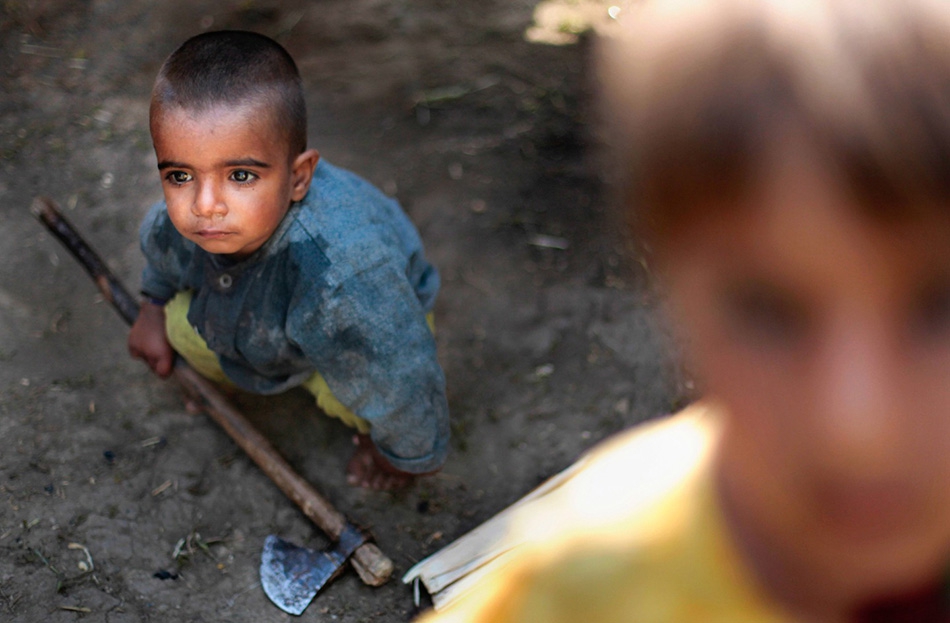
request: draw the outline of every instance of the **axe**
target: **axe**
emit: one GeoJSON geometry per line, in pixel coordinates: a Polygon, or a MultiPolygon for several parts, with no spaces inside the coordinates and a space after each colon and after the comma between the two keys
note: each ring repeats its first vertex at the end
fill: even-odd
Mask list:
{"type": "MultiPolygon", "coordinates": [[[[184,390],[250,457],[279,488],[335,543],[327,550],[320,552],[296,546],[272,535],[266,538],[261,561],[261,581],[266,594],[282,610],[295,615],[301,614],[319,590],[339,573],[349,560],[364,583],[377,587],[389,580],[394,565],[363,532],[355,527],[287,463],[270,443],[210,382],[195,371],[182,358],[177,358],[173,374],[184,390]]],[[[139,305],[93,250],[60,213],[52,199],[40,197],[34,200],[31,210],[74,256],[93,279],[105,299],[110,302],[128,324],[132,324],[138,315],[139,305]]]]}

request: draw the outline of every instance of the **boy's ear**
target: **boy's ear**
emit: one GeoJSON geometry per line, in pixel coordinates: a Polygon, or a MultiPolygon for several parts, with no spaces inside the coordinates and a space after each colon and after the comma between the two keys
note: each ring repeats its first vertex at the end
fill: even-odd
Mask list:
{"type": "Polygon", "coordinates": [[[300,201],[308,192],[314,170],[319,160],[320,156],[317,150],[313,149],[309,149],[299,154],[295,159],[292,165],[292,194],[291,199],[294,201],[300,201]]]}

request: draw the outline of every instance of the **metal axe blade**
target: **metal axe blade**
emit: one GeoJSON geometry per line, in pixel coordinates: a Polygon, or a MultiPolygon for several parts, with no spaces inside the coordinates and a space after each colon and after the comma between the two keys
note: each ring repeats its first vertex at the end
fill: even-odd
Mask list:
{"type": "Polygon", "coordinates": [[[289,614],[300,615],[323,586],[337,574],[350,556],[367,539],[362,533],[348,525],[334,545],[323,551],[317,551],[295,545],[271,534],[265,539],[260,568],[261,583],[268,598],[281,609],[289,614]]]}

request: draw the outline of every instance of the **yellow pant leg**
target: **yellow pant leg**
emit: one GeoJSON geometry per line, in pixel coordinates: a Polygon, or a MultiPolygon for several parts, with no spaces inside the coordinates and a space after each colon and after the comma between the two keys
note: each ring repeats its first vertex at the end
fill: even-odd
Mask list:
{"type": "MultiPolygon", "coordinates": [[[[166,325],[166,334],[173,348],[197,371],[203,376],[215,382],[231,384],[222,369],[216,354],[208,348],[206,342],[188,322],[187,314],[192,298],[191,291],[184,291],[179,293],[165,305],[166,325]]],[[[369,432],[369,424],[346,408],[332,393],[322,375],[315,373],[301,385],[316,398],[317,405],[327,414],[340,419],[346,424],[362,433],[369,432]]]]}
{"type": "MultiPolygon", "coordinates": [[[[351,411],[334,396],[325,379],[317,372],[301,385],[315,397],[318,407],[330,416],[338,418],[347,425],[364,434],[369,432],[371,426],[368,422],[351,411]]],[[[434,314],[430,312],[426,317],[427,323],[431,331],[435,332],[434,314]]]]}
{"type": "MultiPolygon", "coordinates": [[[[166,334],[172,346],[195,370],[210,380],[224,384],[233,385],[223,372],[216,354],[208,348],[206,342],[188,322],[187,315],[193,294],[189,291],[184,291],[179,293],[165,305],[166,327],[166,334]]],[[[328,415],[338,418],[347,425],[364,434],[370,431],[370,423],[355,414],[337,399],[320,373],[316,372],[301,385],[315,397],[318,407],[328,415]]],[[[434,317],[431,312],[426,318],[429,328],[434,332],[434,317]]]]}
{"type": "Polygon", "coordinates": [[[216,354],[208,348],[206,342],[188,322],[187,315],[193,294],[189,291],[181,291],[165,305],[166,335],[174,350],[192,366],[195,370],[208,379],[218,383],[232,385],[222,370],[216,354]]]}
{"type": "Polygon", "coordinates": [[[346,425],[356,429],[359,433],[366,434],[370,429],[369,423],[352,412],[337,399],[320,373],[315,373],[301,385],[315,397],[318,407],[328,415],[338,418],[346,425]]]}

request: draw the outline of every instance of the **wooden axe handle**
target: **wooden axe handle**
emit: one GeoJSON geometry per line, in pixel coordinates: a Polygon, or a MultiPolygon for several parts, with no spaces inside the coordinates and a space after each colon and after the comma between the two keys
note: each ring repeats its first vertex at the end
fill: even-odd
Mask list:
{"type": "MultiPolygon", "coordinates": [[[[173,374],[184,389],[216,423],[220,425],[228,434],[279,488],[325,533],[336,541],[347,525],[347,519],[292,468],[273,446],[217,389],[213,384],[195,371],[182,358],[177,358],[173,374]]],[[[79,261],[93,279],[105,298],[113,305],[128,324],[132,324],[137,316],[139,305],[92,249],[60,214],[54,202],[47,198],[36,198],[31,209],[48,228],[79,261]]],[[[388,580],[395,568],[392,562],[373,542],[366,542],[356,550],[350,560],[363,582],[372,586],[379,586],[388,580]]]]}

